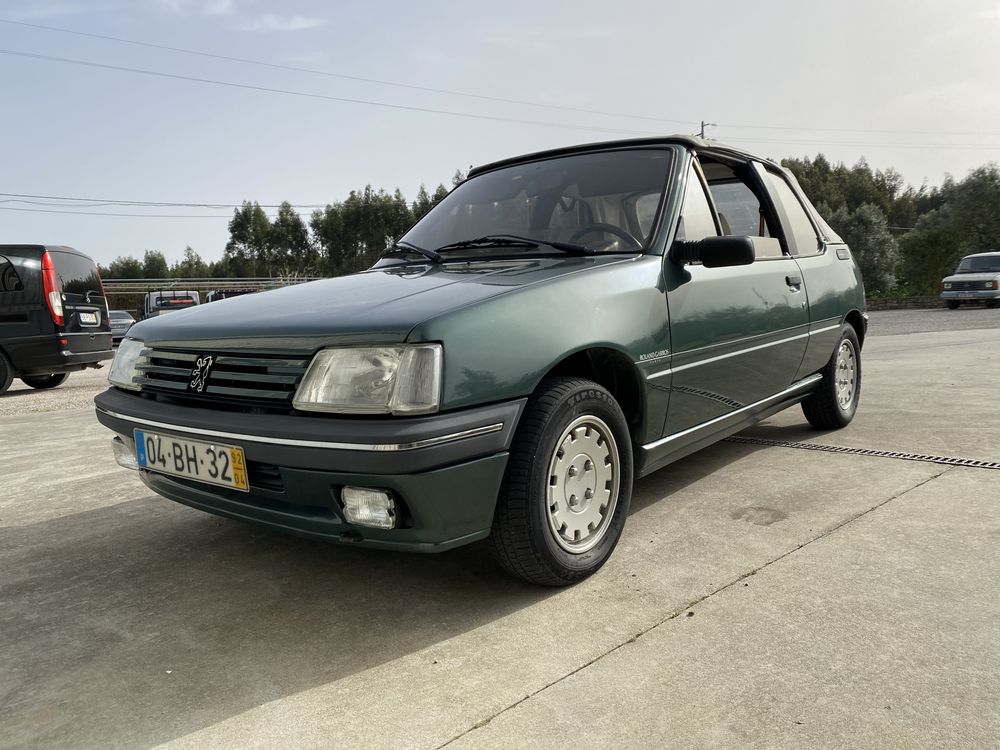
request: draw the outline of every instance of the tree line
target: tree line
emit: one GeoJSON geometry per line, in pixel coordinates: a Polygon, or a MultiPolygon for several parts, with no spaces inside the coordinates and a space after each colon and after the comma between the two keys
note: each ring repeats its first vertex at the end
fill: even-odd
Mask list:
{"type": "MultiPolygon", "coordinates": [[[[963,255],[1000,248],[1000,169],[994,162],[976,169],[960,180],[948,176],[940,187],[907,185],[896,169],[874,170],[863,159],[853,166],[832,163],[821,154],[814,158],[785,159],[781,162],[796,178],[824,218],[850,245],[864,276],[867,292],[874,296],[932,295],[938,291],[941,278],[950,273],[963,255]]],[[[100,271],[105,279],[285,276],[337,276],[369,268],[400,236],[448,193],[443,183],[431,194],[422,184],[414,200],[409,203],[398,188],[391,193],[368,186],[313,212],[306,222],[287,201],[281,204],[273,221],[256,202],[243,202],[229,223],[229,239],[220,260],[208,262],[189,246],[181,259],[170,266],[161,251],[147,250],[142,259],[121,256],[100,271]]],[[[452,184],[458,184],[465,176],[456,171],[452,184]]]]}
{"type": "Polygon", "coordinates": [[[908,187],[896,170],[873,171],[863,159],[851,168],[841,164],[833,165],[821,155],[813,159],[786,159],[781,163],[792,172],[830,226],[848,242],[861,268],[868,294],[875,296],[933,295],[939,291],[941,278],[952,273],[962,255],[1000,249],[1000,169],[994,162],[978,168],[959,181],[949,175],[940,187],[908,187]]]}

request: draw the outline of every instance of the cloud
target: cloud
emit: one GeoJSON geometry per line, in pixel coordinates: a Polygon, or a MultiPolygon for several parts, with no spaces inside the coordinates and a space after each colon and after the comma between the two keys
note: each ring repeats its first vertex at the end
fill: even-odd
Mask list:
{"type": "Polygon", "coordinates": [[[219,16],[232,14],[235,10],[235,4],[234,0],[213,0],[206,5],[203,11],[203,15],[210,15],[219,16]]]}
{"type": "Polygon", "coordinates": [[[321,27],[326,23],[325,19],[296,15],[284,17],[273,14],[265,14],[237,28],[244,31],[265,33],[270,32],[307,30],[321,27]]]}
{"type": "Polygon", "coordinates": [[[205,16],[223,16],[233,14],[236,10],[236,0],[157,0],[157,4],[164,10],[171,13],[182,15],[195,14],[205,16]]]}
{"type": "Polygon", "coordinates": [[[106,3],[97,3],[83,4],[76,2],[49,2],[47,3],[33,3],[22,9],[14,9],[11,15],[15,19],[25,21],[38,21],[55,18],[62,16],[105,12],[119,9],[118,4],[106,3]]]}

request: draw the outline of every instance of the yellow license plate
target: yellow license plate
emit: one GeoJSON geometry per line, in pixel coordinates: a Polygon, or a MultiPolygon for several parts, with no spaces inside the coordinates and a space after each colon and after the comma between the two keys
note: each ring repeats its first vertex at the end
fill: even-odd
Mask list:
{"type": "Polygon", "coordinates": [[[245,458],[241,447],[186,439],[139,430],[134,430],[137,462],[140,468],[156,472],[249,492],[245,458]]]}

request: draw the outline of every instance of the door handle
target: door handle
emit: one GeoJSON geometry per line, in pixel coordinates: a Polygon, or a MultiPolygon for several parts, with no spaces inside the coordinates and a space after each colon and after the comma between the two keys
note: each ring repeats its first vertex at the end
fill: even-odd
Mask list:
{"type": "Polygon", "coordinates": [[[790,287],[801,287],[802,283],[802,279],[800,275],[786,275],[786,284],[790,287]]]}

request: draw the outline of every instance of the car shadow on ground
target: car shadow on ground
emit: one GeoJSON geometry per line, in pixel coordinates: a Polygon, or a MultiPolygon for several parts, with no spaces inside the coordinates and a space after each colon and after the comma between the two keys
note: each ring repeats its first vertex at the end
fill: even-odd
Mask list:
{"type": "MultiPolygon", "coordinates": [[[[322,685],[420,650],[499,619],[560,592],[527,585],[503,575],[481,543],[438,555],[378,552],[298,538],[202,513],[148,494],[138,499],[27,526],[0,528],[0,588],[5,646],[0,654],[0,715],[10,732],[32,746],[157,744],[192,732],[273,700],[322,685]]],[[[636,513],[758,448],[723,442],[636,483],[631,513],[636,513]]]]}

